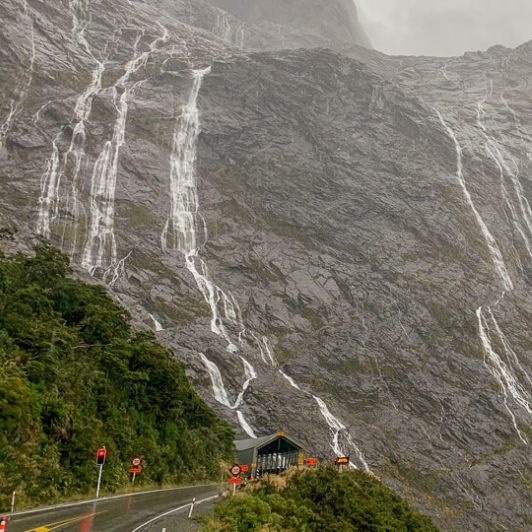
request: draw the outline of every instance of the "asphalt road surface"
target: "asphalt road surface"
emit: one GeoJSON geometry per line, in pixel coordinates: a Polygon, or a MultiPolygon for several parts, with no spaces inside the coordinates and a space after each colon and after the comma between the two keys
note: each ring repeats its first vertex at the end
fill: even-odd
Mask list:
{"type": "MultiPolygon", "coordinates": [[[[57,530],[61,532],[131,532],[152,519],[171,510],[191,503],[193,496],[197,500],[215,496],[218,492],[218,485],[190,487],[129,495],[117,498],[105,499],[86,503],[29,513],[16,514],[9,517],[6,532],[49,532],[57,530]]],[[[139,532],[145,529],[154,530],[153,525],[139,528],[139,532]]]]}

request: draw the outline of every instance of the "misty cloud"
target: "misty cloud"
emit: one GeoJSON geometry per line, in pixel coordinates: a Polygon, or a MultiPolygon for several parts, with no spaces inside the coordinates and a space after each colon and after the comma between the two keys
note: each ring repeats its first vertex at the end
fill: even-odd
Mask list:
{"type": "Polygon", "coordinates": [[[428,55],[460,55],[467,51],[484,50],[495,44],[502,44],[511,48],[532,39],[532,0],[355,0],[361,21],[375,48],[389,54],[428,55]]]}

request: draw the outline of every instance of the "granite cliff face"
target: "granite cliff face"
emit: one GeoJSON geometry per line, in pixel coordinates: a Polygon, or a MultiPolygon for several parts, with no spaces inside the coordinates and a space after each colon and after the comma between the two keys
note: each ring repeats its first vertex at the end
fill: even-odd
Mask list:
{"type": "Polygon", "coordinates": [[[184,363],[201,395],[245,437],[285,429],[325,460],[346,452],[355,466],[370,469],[449,530],[527,529],[531,522],[529,449],[532,438],[532,345],[529,330],[532,314],[531,106],[532,50],[530,43],[513,50],[497,47],[457,58],[389,57],[357,45],[366,42],[351,2],[286,2],[286,18],[277,2],[269,12],[259,0],[242,5],[235,1],[71,1],[5,0],[0,7],[0,226],[18,225],[20,245],[29,246],[33,234],[45,235],[70,255],[78,274],[106,284],[115,297],[129,308],[138,324],[153,329],[184,363]]]}

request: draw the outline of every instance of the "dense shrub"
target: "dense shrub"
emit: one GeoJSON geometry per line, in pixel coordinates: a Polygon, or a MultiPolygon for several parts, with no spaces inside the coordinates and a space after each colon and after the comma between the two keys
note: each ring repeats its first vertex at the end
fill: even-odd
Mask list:
{"type": "Polygon", "coordinates": [[[350,470],[340,474],[332,466],[310,470],[299,471],[288,478],[285,486],[265,480],[247,488],[242,494],[216,506],[214,516],[206,519],[206,532],[249,532],[257,530],[311,532],[438,532],[428,517],[422,515],[380,481],[360,470],[350,470]]]}

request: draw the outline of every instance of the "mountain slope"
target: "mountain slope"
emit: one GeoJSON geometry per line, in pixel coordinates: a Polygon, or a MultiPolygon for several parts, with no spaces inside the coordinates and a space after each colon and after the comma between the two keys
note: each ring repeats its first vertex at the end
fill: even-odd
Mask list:
{"type": "Polygon", "coordinates": [[[455,59],[390,57],[356,45],[364,40],[353,21],[349,28],[357,38],[336,40],[311,28],[324,12],[310,9],[300,26],[264,15],[260,1],[250,19],[227,3],[156,2],[69,3],[59,7],[11,0],[1,5],[0,223],[5,226],[15,222],[25,237],[40,232],[70,255],[79,274],[101,280],[144,327],[154,328],[159,340],[179,354],[201,395],[244,436],[285,429],[325,459],[346,452],[357,467],[371,469],[434,516],[445,529],[521,528],[527,523],[528,445],[531,437],[529,268],[532,231],[530,208],[530,44],[511,51],[500,47],[455,59]]]}

